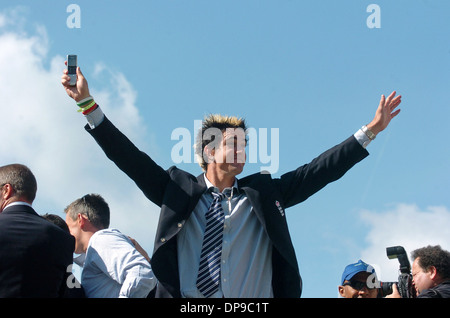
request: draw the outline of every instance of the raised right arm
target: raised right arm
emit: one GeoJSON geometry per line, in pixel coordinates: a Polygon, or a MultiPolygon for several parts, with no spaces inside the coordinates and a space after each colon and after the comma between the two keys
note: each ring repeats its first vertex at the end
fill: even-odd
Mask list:
{"type": "Polygon", "coordinates": [[[77,70],[77,82],[75,86],[69,86],[70,79],[65,69],[61,82],[68,95],[75,100],[88,120],[89,124],[85,128],[94,138],[109,159],[113,161],[119,168],[132,179],[143,192],[147,198],[161,207],[165,189],[170,179],[168,173],[153,161],[148,155],[141,151],[121,132],[115,127],[103,113],[97,104],[93,103],[93,99],[90,95],[87,81],[78,67],[77,70]]]}

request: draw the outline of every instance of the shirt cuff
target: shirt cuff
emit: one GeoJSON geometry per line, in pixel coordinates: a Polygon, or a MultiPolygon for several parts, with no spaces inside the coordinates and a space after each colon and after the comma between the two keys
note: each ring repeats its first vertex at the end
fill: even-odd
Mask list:
{"type": "Polygon", "coordinates": [[[360,129],[354,134],[354,136],[356,139],[364,149],[369,145],[371,141],[365,133],[360,129]]]}
{"type": "Polygon", "coordinates": [[[91,129],[93,129],[98,126],[102,123],[104,118],[104,114],[101,109],[99,105],[95,110],[85,116],[89,125],[91,129]]]}

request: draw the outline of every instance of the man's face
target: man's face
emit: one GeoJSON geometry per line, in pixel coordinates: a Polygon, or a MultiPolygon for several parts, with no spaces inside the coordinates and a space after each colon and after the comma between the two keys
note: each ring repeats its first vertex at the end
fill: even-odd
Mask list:
{"type": "Polygon", "coordinates": [[[77,219],[73,220],[69,215],[69,211],[67,214],[66,212],[66,223],[72,236],[74,236],[75,240],[75,253],[80,254],[84,252],[84,251],[80,243],[81,239],[80,241],[81,233],[82,233],[80,225],[77,219]]]}
{"type": "Polygon", "coordinates": [[[368,288],[367,285],[368,279],[371,274],[366,272],[361,272],[353,276],[350,281],[345,281],[343,285],[339,287],[339,292],[342,297],[347,298],[377,298],[378,292],[377,288],[368,288]]]}
{"type": "Polygon", "coordinates": [[[434,282],[432,279],[432,273],[431,271],[425,272],[423,268],[419,265],[419,259],[421,258],[416,258],[413,263],[412,266],[413,283],[416,290],[416,294],[419,295],[422,291],[430,288],[434,286],[434,282]]]}
{"type": "Polygon", "coordinates": [[[213,151],[214,160],[216,164],[218,169],[230,174],[237,175],[242,172],[244,167],[246,158],[245,149],[246,145],[245,134],[244,130],[240,128],[235,129],[228,129],[223,133],[223,137],[221,142],[219,146],[213,151]]]}

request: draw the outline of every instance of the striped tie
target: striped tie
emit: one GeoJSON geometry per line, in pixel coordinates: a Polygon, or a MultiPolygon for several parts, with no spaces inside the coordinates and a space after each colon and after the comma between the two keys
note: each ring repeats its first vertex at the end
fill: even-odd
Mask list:
{"type": "Polygon", "coordinates": [[[206,225],[203,242],[198,275],[197,280],[197,286],[199,290],[205,297],[209,297],[217,291],[219,286],[220,273],[223,230],[224,218],[224,214],[221,202],[225,196],[225,194],[212,192],[214,199],[209,209],[205,215],[206,217],[206,225]]]}

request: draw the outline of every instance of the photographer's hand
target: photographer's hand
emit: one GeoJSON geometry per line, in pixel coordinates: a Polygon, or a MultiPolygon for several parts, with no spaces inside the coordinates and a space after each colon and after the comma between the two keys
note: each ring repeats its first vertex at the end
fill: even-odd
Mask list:
{"type": "Polygon", "coordinates": [[[397,284],[392,284],[392,290],[393,290],[392,294],[386,296],[385,298],[401,298],[401,296],[398,290],[397,284]]]}

